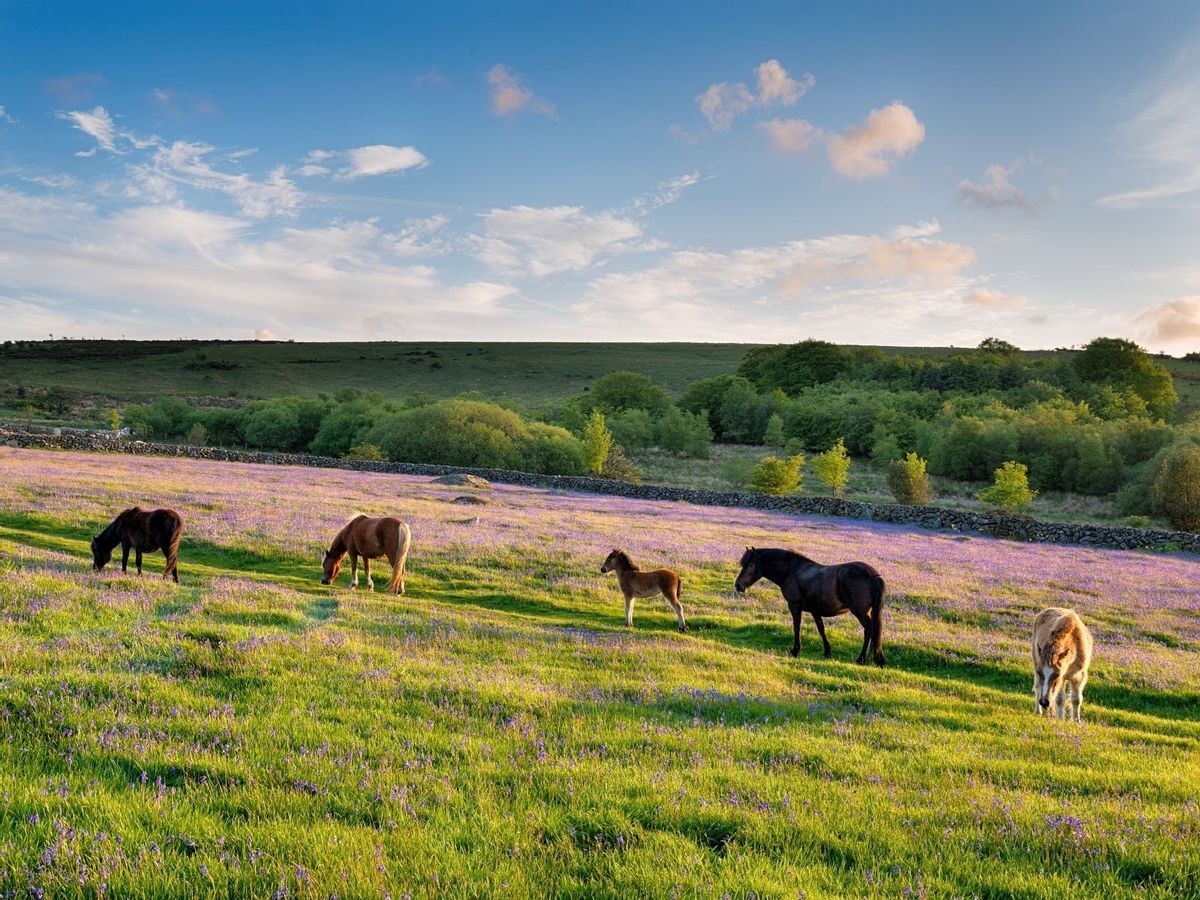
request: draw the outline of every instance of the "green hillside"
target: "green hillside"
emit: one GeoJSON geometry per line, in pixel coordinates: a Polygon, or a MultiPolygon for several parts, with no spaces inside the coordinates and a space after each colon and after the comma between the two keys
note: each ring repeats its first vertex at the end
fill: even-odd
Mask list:
{"type": "Polygon", "coordinates": [[[751,345],[738,344],[498,343],[420,343],[398,342],[338,343],[154,341],[79,341],[25,342],[0,348],[0,385],[11,404],[13,390],[20,384],[28,388],[63,387],[124,402],[143,402],[164,394],[198,397],[246,399],[331,394],[344,387],[371,390],[396,399],[422,393],[444,398],[474,391],[488,397],[531,404],[579,393],[598,377],[615,369],[641,372],[676,394],[692,381],[734,371],[751,345]]]}

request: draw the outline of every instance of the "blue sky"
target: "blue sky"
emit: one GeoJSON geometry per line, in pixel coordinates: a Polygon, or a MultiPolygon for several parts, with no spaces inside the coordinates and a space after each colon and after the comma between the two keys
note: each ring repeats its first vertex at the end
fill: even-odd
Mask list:
{"type": "Polygon", "coordinates": [[[94,337],[350,340],[794,341],[812,337],[843,343],[971,346],[990,335],[1030,348],[1073,346],[1105,334],[1176,354],[1200,348],[1200,5],[1190,3],[318,3],[0,2],[0,334],[7,338],[94,337]]]}

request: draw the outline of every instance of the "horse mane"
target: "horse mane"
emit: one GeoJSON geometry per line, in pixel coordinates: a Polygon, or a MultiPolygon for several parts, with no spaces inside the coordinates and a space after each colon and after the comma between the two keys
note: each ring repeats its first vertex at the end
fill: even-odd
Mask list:
{"type": "Polygon", "coordinates": [[[112,549],[115,545],[121,541],[120,530],[131,513],[140,511],[139,507],[135,506],[127,509],[118,514],[100,533],[96,539],[97,543],[106,550],[112,549]]]}
{"type": "Polygon", "coordinates": [[[772,561],[784,560],[813,565],[816,564],[813,560],[793,550],[785,548],[749,548],[754,554],[772,561]]]}
{"type": "Polygon", "coordinates": [[[610,555],[615,556],[617,560],[632,570],[640,571],[638,566],[632,561],[626,551],[619,549],[614,549],[610,555]]]}

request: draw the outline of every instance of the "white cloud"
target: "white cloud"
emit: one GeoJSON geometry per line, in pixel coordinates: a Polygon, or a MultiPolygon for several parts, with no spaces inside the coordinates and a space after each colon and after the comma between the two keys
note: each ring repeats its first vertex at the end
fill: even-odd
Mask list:
{"type": "Polygon", "coordinates": [[[338,177],[344,180],[351,180],[362,177],[394,173],[416,168],[422,168],[428,165],[428,160],[422,153],[411,146],[398,147],[387,145],[371,145],[347,151],[349,166],[338,171],[338,177]]]}
{"type": "Polygon", "coordinates": [[[4,106],[0,104],[0,122],[8,124],[16,124],[17,120],[9,114],[4,106]]]}
{"type": "Polygon", "coordinates": [[[744,84],[717,83],[710,86],[695,99],[698,107],[714,131],[723,132],[729,130],[735,118],[751,108],[755,98],[744,84]]]}
{"type": "Polygon", "coordinates": [[[401,257],[406,257],[439,254],[448,251],[447,246],[434,237],[450,222],[449,217],[442,215],[433,216],[408,222],[394,234],[387,235],[385,239],[392,253],[401,257]]]}
{"type": "Polygon", "coordinates": [[[1144,109],[1118,127],[1118,136],[1133,157],[1141,160],[1151,184],[1103,196],[1096,203],[1102,207],[1120,209],[1155,205],[1163,201],[1200,192],[1200,118],[1195,114],[1200,105],[1200,51],[1193,48],[1179,56],[1164,75],[1154,97],[1144,109]]]}
{"type": "Polygon", "coordinates": [[[800,81],[793,80],[778,60],[772,59],[759,65],[756,70],[759,87],[757,105],[764,106],[778,104],[787,106],[795,103],[815,85],[815,76],[806,73],[800,81]]]}
{"type": "Polygon", "coordinates": [[[872,110],[861,126],[851,126],[841,133],[830,138],[828,145],[829,159],[835,170],[846,177],[858,180],[888,175],[896,159],[906,156],[924,141],[925,128],[909,107],[897,101],[883,108],[872,110]]]}
{"type": "Polygon", "coordinates": [[[9,313],[6,333],[34,338],[49,333],[100,336],[152,336],[185,332],[245,336],[262,327],[301,340],[353,337],[396,338],[416,332],[429,339],[451,339],[469,332],[513,339],[522,334],[503,306],[516,295],[512,286],[482,280],[447,285],[430,266],[407,264],[395,251],[393,238],[371,220],[344,222],[321,228],[289,228],[267,235],[249,216],[221,216],[175,206],[133,206],[110,216],[89,205],[23,195],[0,188],[0,271],[5,272],[0,312],[9,313]]]}
{"type": "Polygon", "coordinates": [[[139,170],[139,180],[151,196],[166,199],[173,195],[172,185],[184,185],[197,189],[223,193],[233,199],[242,213],[256,219],[265,219],[274,216],[292,217],[299,211],[303,196],[286,174],[286,170],[282,165],[271,169],[263,180],[256,180],[244,173],[229,173],[218,170],[206,160],[215,148],[205,144],[177,141],[157,149],[148,168],[139,170]]]}
{"type": "Polygon", "coordinates": [[[674,178],[656,185],[654,189],[646,194],[634,200],[633,207],[638,213],[644,215],[679,200],[685,191],[704,180],[699,172],[693,172],[674,178]]]}
{"type": "Polygon", "coordinates": [[[584,323],[603,328],[617,324],[677,340],[712,340],[714,332],[732,340],[776,341],[813,335],[817,323],[829,338],[862,342],[871,333],[881,343],[896,343],[899,327],[928,328],[928,317],[937,316],[944,326],[953,315],[961,315],[965,331],[970,320],[959,302],[966,283],[961,271],[975,261],[972,249],[961,245],[915,238],[872,235],[837,235],[728,252],[687,250],[672,253],[657,265],[639,271],[603,274],[590,282],[583,299],[571,309],[584,323]]]}
{"type": "Polygon", "coordinates": [[[822,130],[803,119],[776,119],[758,123],[758,127],[768,134],[775,149],[784,153],[801,153],[824,137],[822,130]]]}
{"type": "Polygon", "coordinates": [[[776,105],[790,106],[797,102],[815,83],[815,77],[807,73],[799,81],[792,79],[778,60],[772,59],[762,63],[755,69],[758,90],[754,92],[744,83],[721,82],[712,84],[696,98],[697,106],[714,131],[727,132],[736,118],[756,106],[762,107],[776,105]]]}
{"type": "Polygon", "coordinates": [[[493,270],[508,274],[524,274],[541,277],[561,272],[586,269],[601,259],[643,248],[638,241],[642,234],[641,227],[634,221],[614,213],[588,214],[579,206],[563,206],[544,208],[519,206],[506,209],[495,209],[483,216],[484,234],[469,237],[467,244],[473,254],[493,270]]]}
{"type": "Polygon", "coordinates": [[[966,206],[995,210],[1016,209],[1028,212],[1034,210],[1034,205],[1027,196],[1012,183],[1011,176],[1016,167],[1008,167],[998,164],[992,164],[986,167],[983,184],[977,184],[965,179],[958,184],[958,193],[961,200],[966,206]]]}
{"type": "Polygon", "coordinates": [[[556,113],[555,106],[526,88],[517,74],[504,64],[496,64],[488,72],[486,77],[490,88],[490,101],[493,114],[500,116],[506,116],[521,112],[531,112],[555,117],[556,113]]]}
{"type": "Polygon", "coordinates": [[[978,288],[965,295],[965,303],[988,310],[999,312],[1020,310],[1025,308],[1028,303],[1027,297],[1020,295],[1013,295],[992,289],[978,288]]]}
{"type": "Polygon", "coordinates": [[[98,145],[89,150],[77,152],[77,156],[92,156],[99,148],[115,154],[119,152],[115,144],[117,135],[115,125],[111,116],[103,106],[97,106],[91,112],[73,111],[61,113],[60,117],[69,121],[78,129],[94,139],[98,145]]]}
{"type": "Polygon", "coordinates": [[[1142,329],[1148,342],[1156,345],[1188,343],[1194,346],[1200,343],[1200,296],[1190,296],[1158,304],[1143,311],[1134,318],[1142,329]]]}
{"type": "Polygon", "coordinates": [[[255,334],[255,341],[277,341],[281,339],[270,329],[265,327],[256,329],[255,334]]]}

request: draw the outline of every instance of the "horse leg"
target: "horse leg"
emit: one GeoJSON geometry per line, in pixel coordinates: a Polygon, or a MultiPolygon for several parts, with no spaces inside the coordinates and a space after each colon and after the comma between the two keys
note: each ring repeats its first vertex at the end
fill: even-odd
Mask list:
{"type": "Polygon", "coordinates": [[[863,628],[863,644],[859,655],[856,661],[859,664],[866,664],[868,650],[872,641],[873,631],[873,624],[867,613],[854,613],[863,628]]]}
{"type": "Polygon", "coordinates": [[[1034,674],[1033,691],[1035,699],[1035,714],[1042,715],[1043,711],[1040,701],[1042,691],[1043,679],[1042,672],[1035,659],[1034,670],[1034,674]]]}
{"type": "Polygon", "coordinates": [[[831,646],[826,636],[823,617],[814,613],[811,613],[823,645],[824,658],[828,659],[832,657],[831,646]]]}
{"type": "Polygon", "coordinates": [[[802,610],[797,603],[796,605],[789,604],[793,622],[794,642],[789,654],[795,657],[799,656],[801,646],[800,633],[802,614],[802,610]]]}
{"type": "Polygon", "coordinates": [[[122,572],[127,573],[127,567],[131,546],[127,543],[122,543],[122,572]]]}
{"type": "Polygon", "coordinates": [[[373,591],[374,589],[374,584],[371,576],[370,563],[371,565],[370,557],[364,555],[363,559],[366,582],[367,589],[373,591]]]}
{"type": "Polygon", "coordinates": [[[350,554],[352,579],[351,586],[352,589],[356,589],[359,585],[358,570],[358,557],[356,553],[352,552],[350,554]]]}
{"type": "Polygon", "coordinates": [[[140,548],[135,548],[135,554],[137,573],[140,577],[142,575],[143,553],[140,548]]]}
{"type": "Polygon", "coordinates": [[[681,604],[679,598],[679,592],[677,586],[674,591],[670,593],[664,591],[663,594],[676,613],[679,631],[682,633],[686,632],[687,628],[681,604]]]}
{"type": "Polygon", "coordinates": [[[632,615],[634,600],[634,595],[631,593],[624,593],[625,611],[625,623],[626,627],[633,627],[632,615]]]}
{"type": "Polygon", "coordinates": [[[173,555],[166,555],[166,559],[163,577],[164,580],[173,576],[174,582],[178,585],[177,561],[177,557],[173,555]]]}

